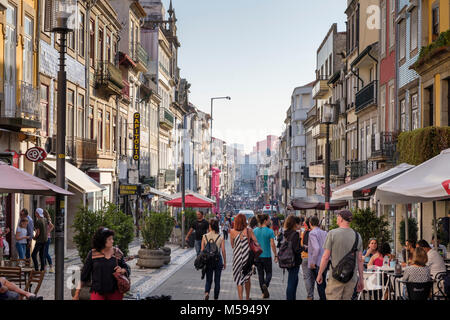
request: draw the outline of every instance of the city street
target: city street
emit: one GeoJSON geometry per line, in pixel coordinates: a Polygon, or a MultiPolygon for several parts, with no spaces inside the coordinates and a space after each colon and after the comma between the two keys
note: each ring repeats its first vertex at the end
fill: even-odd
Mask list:
{"type": "MultiPolygon", "coordinates": [[[[170,295],[175,300],[204,300],[204,295],[205,279],[201,281],[201,270],[197,271],[194,267],[195,258],[193,258],[188,262],[165,282],[153,291],[150,295],[170,295]]],[[[221,288],[219,300],[238,300],[237,289],[232,276],[232,249],[229,240],[226,241],[227,263],[226,270],[223,271],[221,279],[221,288]]],[[[283,279],[283,271],[279,268],[277,264],[273,263],[273,277],[269,288],[270,296],[269,300],[286,300],[287,270],[283,279]]],[[[258,275],[256,274],[251,277],[251,293],[250,298],[253,300],[261,300],[261,292],[258,281],[258,275]]],[[[302,271],[299,272],[299,282],[297,290],[297,300],[306,300],[306,293],[302,276],[302,271]]],[[[210,299],[213,299],[213,287],[210,293],[210,299]]],[[[318,299],[317,289],[315,295],[315,299],[318,299]]]]}

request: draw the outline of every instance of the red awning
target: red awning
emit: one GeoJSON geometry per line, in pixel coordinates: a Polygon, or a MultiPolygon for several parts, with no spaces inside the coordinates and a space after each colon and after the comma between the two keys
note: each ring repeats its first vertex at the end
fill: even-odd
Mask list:
{"type": "MultiPolygon", "coordinates": [[[[194,208],[209,208],[214,206],[214,204],[201,199],[194,196],[195,195],[189,195],[189,194],[185,196],[185,207],[194,208]]],[[[176,207],[181,207],[182,205],[182,199],[181,197],[168,201],[164,203],[169,206],[176,207]]]]}

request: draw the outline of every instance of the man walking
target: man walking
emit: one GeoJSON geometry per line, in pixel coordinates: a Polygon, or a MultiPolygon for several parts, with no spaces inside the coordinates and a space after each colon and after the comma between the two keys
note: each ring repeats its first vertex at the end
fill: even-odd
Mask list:
{"type": "Polygon", "coordinates": [[[201,249],[201,244],[202,238],[204,234],[208,233],[209,225],[209,223],[204,219],[203,214],[202,212],[198,211],[196,212],[197,216],[197,220],[193,222],[188,233],[185,239],[187,243],[192,232],[195,231],[195,241],[194,245],[197,255],[197,257],[200,253],[201,249]]]}
{"type": "Polygon", "coordinates": [[[360,235],[350,228],[350,223],[352,219],[352,213],[348,210],[338,211],[337,222],[339,228],[329,231],[326,238],[324,246],[324,251],[316,280],[319,285],[324,281],[323,275],[331,256],[331,272],[347,254],[351,252],[355,242],[355,236],[357,236],[357,243],[355,255],[356,260],[352,278],[348,282],[344,283],[336,280],[333,276],[329,277],[329,281],[326,288],[326,298],[329,300],[351,300],[356,283],[357,285],[357,292],[361,292],[364,288],[362,254],[362,239],[360,235]]]}
{"type": "Polygon", "coordinates": [[[37,218],[35,226],[36,236],[32,239],[36,240],[35,246],[32,255],[33,262],[35,271],[39,270],[38,266],[39,266],[37,259],[37,254],[39,253],[40,260],[41,262],[40,271],[45,271],[45,245],[48,240],[47,229],[47,222],[44,217],[43,208],[36,208],[36,218],[37,218]]]}
{"type": "Polygon", "coordinates": [[[24,208],[20,212],[20,216],[21,218],[25,218],[28,220],[27,231],[27,236],[29,237],[27,241],[26,251],[25,254],[25,258],[28,259],[31,257],[31,246],[32,240],[34,233],[34,224],[33,220],[29,215],[28,210],[24,208]]]}
{"type": "MultiPolygon", "coordinates": [[[[308,254],[309,262],[308,264],[315,280],[318,277],[319,271],[318,269],[321,263],[322,258],[324,251],[324,247],[325,241],[327,237],[327,232],[320,229],[319,224],[319,220],[316,216],[310,217],[310,224],[312,229],[309,234],[308,245],[308,254]]],[[[317,288],[319,294],[320,300],[326,300],[326,276],[328,268],[326,267],[322,273],[321,272],[322,283],[318,283],[317,288]]],[[[314,287],[314,281],[313,283],[313,289],[314,287]]]]}
{"type": "Polygon", "coordinates": [[[275,264],[278,260],[275,243],[274,241],[275,237],[274,231],[268,227],[270,222],[268,214],[261,214],[257,216],[260,227],[255,228],[254,231],[257,240],[263,251],[261,255],[254,261],[257,267],[260,287],[263,294],[262,299],[269,298],[270,296],[268,289],[272,276],[272,267],[271,248],[275,258],[275,264]]]}
{"type": "Polygon", "coordinates": [[[308,262],[308,244],[309,234],[311,230],[310,221],[309,216],[304,223],[304,229],[301,234],[301,245],[303,249],[301,254],[302,262],[302,266],[301,264],[302,269],[303,277],[307,294],[307,300],[314,300],[314,294],[315,278],[316,278],[309,267],[308,262]]]}

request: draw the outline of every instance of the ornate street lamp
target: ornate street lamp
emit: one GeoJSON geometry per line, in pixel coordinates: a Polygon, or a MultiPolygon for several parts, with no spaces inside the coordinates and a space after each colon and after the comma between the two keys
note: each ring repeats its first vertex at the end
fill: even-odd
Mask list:
{"type": "MultiPolygon", "coordinates": [[[[59,66],[58,79],[57,112],[57,123],[56,152],[57,156],[56,163],[56,179],[57,185],[65,190],[65,173],[66,113],[66,100],[67,86],[65,64],[67,44],[67,34],[75,29],[75,14],[77,10],[77,0],[48,0],[46,4],[46,8],[45,27],[46,31],[52,32],[60,34],[59,45],[59,66]]],[[[65,224],[64,220],[65,212],[65,207],[64,196],[56,195],[55,239],[55,300],[64,300],[64,236],[65,224]]]]}
{"type": "Polygon", "coordinates": [[[335,122],[335,105],[327,103],[322,106],[322,112],[320,121],[322,124],[326,124],[326,138],[325,171],[325,201],[326,219],[327,231],[329,228],[329,221],[330,199],[331,194],[330,185],[330,154],[329,131],[329,126],[335,122]]]}

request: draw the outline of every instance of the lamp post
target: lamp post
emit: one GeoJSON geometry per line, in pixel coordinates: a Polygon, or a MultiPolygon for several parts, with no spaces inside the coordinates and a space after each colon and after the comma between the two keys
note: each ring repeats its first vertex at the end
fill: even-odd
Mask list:
{"type": "MultiPolygon", "coordinates": [[[[59,53],[58,90],[57,101],[57,123],[56,152],[57,156],[56,163],[56,181],[58,187],[65,189],[65,165],[66,123],[66,92],[67,90],[65,64],[67,44],[67,34],[73,31],[74,26],[72,18],[76,11],[77,7],[77,0],[53,0],[48,2],[49,5],[46,20],[46,29],[50,29],[49,31],[60,34],[59,53]]],[[[64,197],[58,194],[56,197],[55,238],[55,300],[64,300],[64,254],[65,206],[64,197]]]]}
{"type": "Polygon", "coordinates": [[[323,105],[322,110],[321,123],[326,125],[326,134],[325,169],[325,201],[326,221],[327,231],[329,228],[329,221],[330,199],[330,153],[329,134],[329,130],[330,124],[334,123],[335,119],[334,114],[334,105],[327,103],[323,105]]]}
{"type": "Polygon", "coordinates": [[[227,96],[225,97],[215,97],[211,98],[211,126],[210,145],[210,179],[209,194],[209,198],[213,197],[212,196],[212,175],[213,177],[212,170],[212,150],[213,136],[212,132],[213,116],[213,104],[214,100],[219,100],[224,99],[231,100],[231,97],[227,96]]]}

